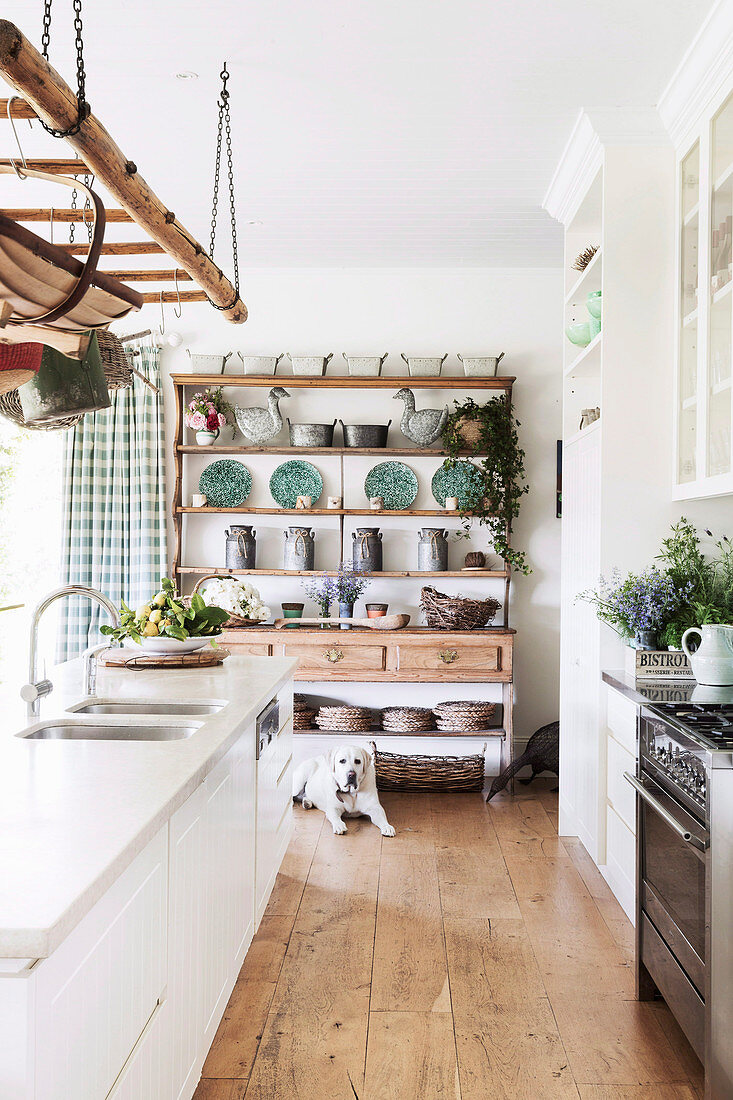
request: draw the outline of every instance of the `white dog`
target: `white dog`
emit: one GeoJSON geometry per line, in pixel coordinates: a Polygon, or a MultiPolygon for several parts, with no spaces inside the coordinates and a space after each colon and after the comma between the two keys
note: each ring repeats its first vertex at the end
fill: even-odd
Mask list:
{"type": "Polygon", "coordinates": [[[389,823],[378,796],[375,771],[372,754],[360,746],[342,746],[325,754],[301,763],[293,773],[293,798],[302,800],[303,807],[308,810],[314,806],[323,812],[337,835],[347,833],[347,828],[341,817],[368,816],[385,837],[393,837],[396,831],[389,823]]]}

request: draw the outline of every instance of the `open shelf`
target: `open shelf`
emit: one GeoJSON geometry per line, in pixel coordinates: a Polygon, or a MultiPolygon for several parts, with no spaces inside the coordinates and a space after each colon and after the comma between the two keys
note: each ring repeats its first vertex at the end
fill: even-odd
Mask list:
{"type": "Polygon", "coordinates": [[[712,303],[715,305],[729,296],[733,290],[733,281],[730,280],[719,289],[712,294],[712,303]]]}
{"type": "Polygon", "coordinates": [[[602,250],[599,248],[585,269],[581,272],[570,290],[565,297],[565,305],[571,304],[573,300],[584,287],[585,282],[590,280],[590,276],[594,274],[597,267],[601,267],[602,250]]]}
{"type": "Polygon", "coordinates": [[[694,223],[698,216],[699,212],[699,201],[688,211],[683,220],[683,225],[686,227],[694,223]]]}
{"type": "Polygon", "coordinates": [[[601,330],[593,339],[572,361],[564,370],[564,377],[577,376],[587,376],[598,372],[600,364],[599,358],[603,334],[601,330]]]}
{"type": "Polygon", "coordinates": [[[318,388],[369,389],[373,388],[398,389],[403,387],[445,389],[484,389],[504,391],[511,390],[516,378],[497,376],[480,377],[474,376],[441,376],[437,377],[383,376],[375,378],[327,375],[314,377],[278,375],[269,376],[174,374],[171,379],[175,385],[205,386],[270,387],[277,385],[295,388],[318,388]]]}
{"type": "MultiPolygon", "coordinates": [[[[495,727],[494,728],[463,731],[417,730],[399,732],[376,729],[365,731],[355,731],[347,735],[362,738],[417,738],[421,737],[430,738],[448,738],[453,739],[494,737],[504,739],[506,738],[506,731],[502,728],[495,727]]],[[[307,729],[293,729],[294,736],[303,735],[309,736],[320,735],[338,737],[343,739],[346,735],[344,731],[323,729],[316,727],[307,729]]]]}
{"type": "Polygon", "coordinates": [[[250,507],[244,506],[225,508],[181,506],[176,508],[176,514],[192,513],[215,514],[290,515],[305,518],[312,515],[323,516],[331,515],[338,516],[372,516],[381,518],[394,516],[427,517],[441,517],[450,518],[470,516],[470,513],[440,509],[403,510],[371,509],[367,506],[362,509],[327,508],[291,509],[272,507],[250,507]]]}
{"type": "Polygon", "coordinates": [[[564,446],[566,447],[570,446],[576,442],[581,438],[585,438],[600,430],[602,421],[600,418],[583,429],[579,430],[564,440],[564,446]]]}
{"type": "MultiPolygon", "coordinates": [[[[278,455],[332,455],[376,456],[385,455],[409,457],[434,457],[443,460],[447,457],[445,452],[434,448],[404,447],[361,448],[340,446],[322,447],[304,447],[288,445],[274,446],[260,446],[232,445],[204,446],[187,444],[176,446],[177,453],[198,454],[207,454],[278,455]]],[[[480,458],[481,452],[467,450],[458,452],[462,456],[480,458]]]]}
{"type": "MultiPolygon", "coordinates": [[[[192,566],[178,566],[175,571],[179,574],[229,576],[251,575],[274,576],[291,576],[295,577],[306,576],[338,576],[338,570],[290,570],[273,568],[233,569],[222,567],[192,566]]],[[[506,578],[510,575],[508,570],[467,570],[428,572],[415,570],[391,571],[370,572],[369,577],[396,578],[412,577],[419,578],[461,577],[506,578]]]]}

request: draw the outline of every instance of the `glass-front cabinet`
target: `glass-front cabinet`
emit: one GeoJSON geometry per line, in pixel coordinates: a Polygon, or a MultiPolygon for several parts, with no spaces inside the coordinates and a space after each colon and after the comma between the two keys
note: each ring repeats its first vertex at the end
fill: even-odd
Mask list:
{"type": "Polygon", "coordinates": [[[733,407],[731,401],[731,361],[733,320],[733,94],[704,126],[697,140],[683,152],[679,162],[678,328],[675,477],[677,498],[690,498],[733,492],[733,407]]]}

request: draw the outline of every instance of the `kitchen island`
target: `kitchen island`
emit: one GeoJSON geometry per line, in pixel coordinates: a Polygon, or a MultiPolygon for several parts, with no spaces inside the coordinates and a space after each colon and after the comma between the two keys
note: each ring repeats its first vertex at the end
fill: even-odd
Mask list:
{"type": "Polygon", "coordinates": [[[21,1100],[190,1097],[290,838],[290,766],[292,746],[292,659],[233,657],[210,669],[139,671],[99,668],[94,704],[142,705],[147,714],[81,714],[81,662],[72,662],[52,672],[54,691],[43,703],[41,720],[28,725],[21,712],[6,713],[0,743],[0,1096],[21,1100]],[[16,737],[49,731],[46,726],[63,722],[98,727],[90,738],[16,737]],[[270,732],[258,755],[256,719],[274,698],[270,732]],[[213,713],[165,713],[169,704],[206,710],[213,713]],[[99,727],[128,726],[112,739],[99,736],[99,727]]]}

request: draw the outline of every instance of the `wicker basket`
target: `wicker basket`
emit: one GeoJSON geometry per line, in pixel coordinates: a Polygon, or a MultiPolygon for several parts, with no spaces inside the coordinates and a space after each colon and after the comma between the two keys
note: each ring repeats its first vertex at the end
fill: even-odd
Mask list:
{"type": "Polygon", "coordinates": [[[99,329],[97,333],[98,344],[108,389],[113,390],[131,387],[133,374],[127,355],[122,344],[117,336],[107,330],[99,329]]]}
{"type": "Polygon", "coordinates": [[[427,624],[431,629],[448,630],[467,630],[484,628],[492,622],[497,611],[502,605],[492,597],[481,600],[471,599],[458,596],[451,596],[439,592],[431,586],[425,586],[421,592],[421,608],[425,616],[427,624]]]}
{"type": "Polygon", "coordinates": [[[406,790],[472,792],[483,791],[486,743],[482,753],[463,757],[410,755],[387,753],[378,750],[375,743],[371,742],[378,789],[383,790],[401,791],[406,790]]]}

